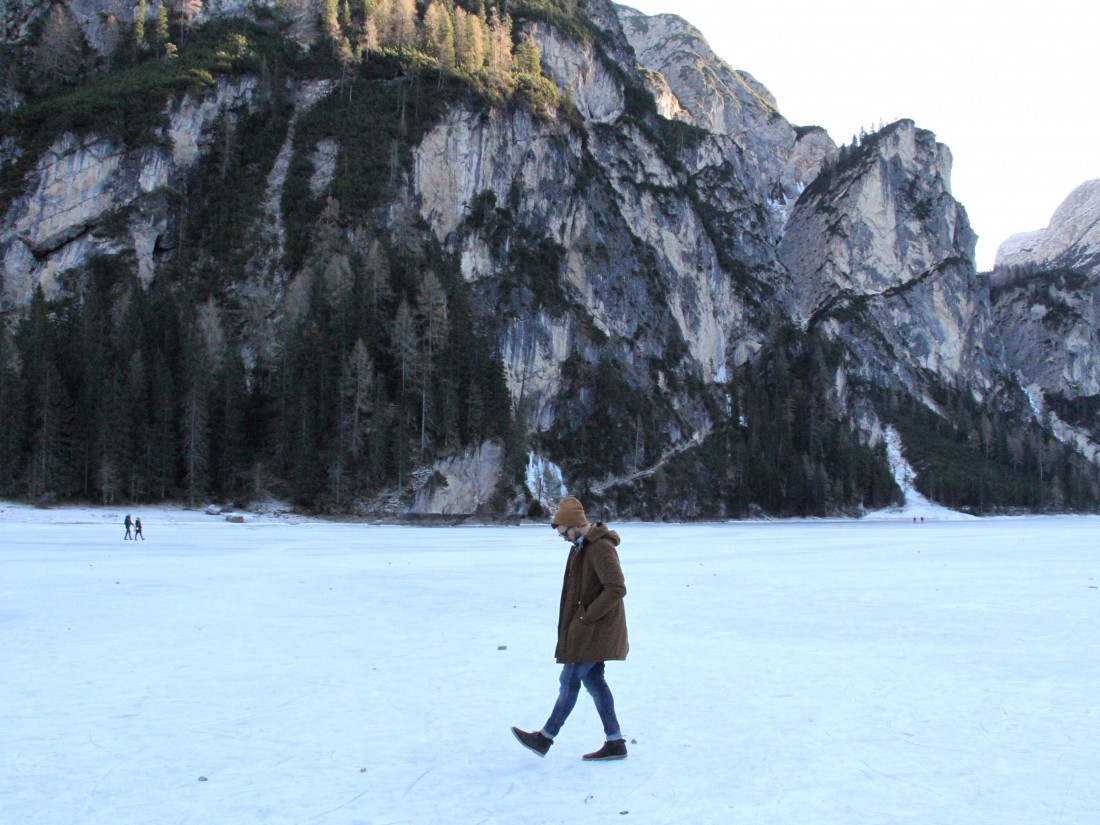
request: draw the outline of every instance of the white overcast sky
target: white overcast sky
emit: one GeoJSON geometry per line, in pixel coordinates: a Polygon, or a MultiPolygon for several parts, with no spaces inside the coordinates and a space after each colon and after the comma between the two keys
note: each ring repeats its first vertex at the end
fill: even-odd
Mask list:
{"type": "Polygon", "coordinates": [[[635,0],[624,3],[647,14],[673,13],[682,16],[701,31],[715,52],[732,67],[747,71],[772,92],[784,117],[796,125],[822,125],[838,143],[848,142],[862,128],[909,117],[950,147],[954,160],[951,190],[964,206],[979,237],[976,262],[980,270],[990,270],[998,245],[1013,233],[1046,227],[1054,210],[1077,185],[1100,176],[1100,49],[1097,45],[1100,10],[1089,0],[1000,0],[922,0],[906,4],[870,0],[824,3],[819,0],[757,0],[752,3],[711,0],[635,0]]]}

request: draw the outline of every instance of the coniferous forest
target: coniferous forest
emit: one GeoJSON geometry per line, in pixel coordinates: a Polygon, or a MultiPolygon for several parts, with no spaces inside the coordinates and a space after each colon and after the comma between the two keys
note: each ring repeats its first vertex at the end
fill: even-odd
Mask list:
{"type": "Polygon", "coordinates": [[[81,297],[50,304],[37,296],[23,319],[3,331],[0,367],[0,494],[36,500],[81,499],[106,502],[180,499],[193,504],[210,500],[243,501],[277,492],[304,506],[339,510],[349,508],[355,495],[400,482],[428,453],[490,438],[508,441],[513,437],[508,398],[498,358],[487,336],[478,332],[464,295],[447,295],[435,276],[426,276],[396,297],[380,298],[361,273],[335,284],[316,278],[299,314],[279,325],[276,362],[261,358],[248,368],[212,302],[200,302],[196,312],[162,279],[146,291],[129,275],[100,262],[81,297]],[[396,324],[383,335],[381,314],[396,324]]]}

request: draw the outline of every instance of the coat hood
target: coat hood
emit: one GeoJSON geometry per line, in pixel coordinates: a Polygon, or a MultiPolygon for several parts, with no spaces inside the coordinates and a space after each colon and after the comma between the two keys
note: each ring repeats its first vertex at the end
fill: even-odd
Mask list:
{"type": "Polygon", "coordinates": [[[588,533],[586,537],[586,542],[594,542],[603,539],[607,539],[616,547],[620,544],[621,540],[616,531],[610,529],[603,522],[597,522],[588,533]]]}

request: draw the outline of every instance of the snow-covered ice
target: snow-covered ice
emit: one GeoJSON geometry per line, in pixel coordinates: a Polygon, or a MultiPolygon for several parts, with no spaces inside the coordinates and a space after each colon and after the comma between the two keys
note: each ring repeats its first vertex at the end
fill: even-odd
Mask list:
{"type": "Polygon", "coordinates": [[[21,825],[473,823],[693,823],[1077,825],[1100,820],[1100,517],[759,522],[701,525],[619,524],[632,648],[628,661],[607,666],[631,756],[623,762],[584,764],[579,756],[601,744],[600,723],[586,694],[543,761],[515,743],[508,726],[539,727],[553,705],[559,669],[551,659],[565,545],[544,527],[385,527],[250,515],[239,525],[197,511],[138,509],[148,541],[123,542],[122,509],[39,510],[0,503],[0,821],[21,825]]]}

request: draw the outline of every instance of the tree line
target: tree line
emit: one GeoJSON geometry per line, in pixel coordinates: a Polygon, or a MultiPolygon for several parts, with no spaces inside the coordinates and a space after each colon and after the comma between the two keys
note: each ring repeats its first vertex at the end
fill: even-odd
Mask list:
{"type": "Polygon", "coordinates": [[[698,445],[677,453],[670,450],[660,422],[672,416],[667,394],[679,392],[698,379],[668,377],[668,391],[632,389],[622,377],[625,365],[603,361],[591,368],[588,383],[598,388],[586,402],[589,414],[577,427],[559,420],[548,436],[568,478],[584,477],[588,463],[627,480],[607,488],[602,497],[612,512],[647,513],[647,517],[675,519],[738,518],[766,513],[789,516],[813,516],[878,509],[901,500],[883,448],[865,445],[863,436],[853,428],[832,387],[842,350],[818,335],[779,325],[757,357],[732,373],[728,384],[693,388],[694,393],[710,400],[706,411],[713,426],[698,445]]]}
{"type": "MultiPolygon", "coordinates": [[[[327,42],[343,63],[362,62],[373,54],[418,52],[435,61],[441,73],[460,75],[483,82],[485,86],[507,95],[520,75],[540,76],[538,47],[529,37],[518,36],[511,12],[514,7],[520,14],[568,20],[577,12],[573,0],[419,0],[285,0],[276,10],[256,8],[253,13],[261,17],[274,14],[280,26],[297,26],[301,37],[327,42]]],[[[207,18],[203,0],[135,0],[132,25],[109,10],[100,17],[98,51],[88,43],[70,5],[57,2],[30,25],[30,51],[26,59],[11,49],[5,52],[8,68],[18,76],[13,85],[31,95],[81,81],[91,72],[106,71],[153,57],[168,61],[179,56],[191,36],[207,18]]]]}
{"type": "Polygon", "coordinates": [[[474,318],[464,283],[429,265],[410,278],[381,239],[362,250],[335,249],[334,233],[318,245],[294,287],[299,293],[265,349],[248,355],[218,301],[196,299],[182,283],[160,277],[146,290],[116,258],[97,258],[88,265],[80,295],[50,302],[38,291],[23,318],[0,321],[0,494],[40,501],[78,499],[104,502],[176,499],[195,504],[210,500],[243,501],[274,495],[320,511],[350,509],[362,498],[406,484],[410,471],[441,453],[493,438],[511,445],[515,435],[499,353],[474,318]]]}
{"type": "Polygon", "coordinates": [[[936,411],[924,401],[903,393],[878,391],[876,402],[884,418],[896,427],[906,447],[906,453],[917,472],[916,487],[923,495],[950,507],[979,513],[1017,509],[1033,511],[1094,510],[1100,497],[1100,468],[1022,412],[1013,409],[1011,401],[1023,407],[1027,402],[1011,390],[999,392],[1002,399],[981,407],[964,393],[942,389],[932,393],[936,411]]]}

